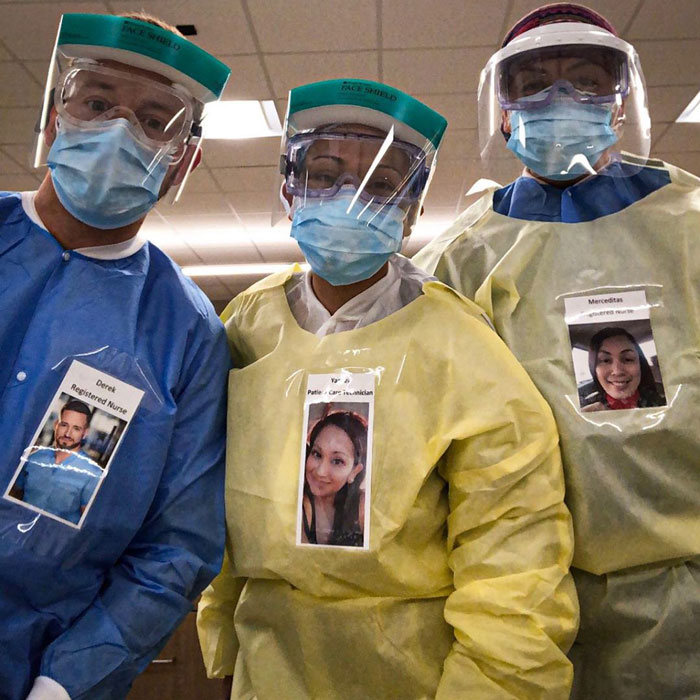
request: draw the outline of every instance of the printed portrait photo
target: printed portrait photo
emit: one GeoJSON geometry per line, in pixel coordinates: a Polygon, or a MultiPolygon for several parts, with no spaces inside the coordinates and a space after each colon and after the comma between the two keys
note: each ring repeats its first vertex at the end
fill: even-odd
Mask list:
{"type": "Polygon", "coordinates": [[[580,407],[583,412],[646,408],[666,405],[666,398],[650,321],[648,319],[569,325],[569,329],[580,407]]]}
{"type": "Polygon", "coordinates": [[[81,521],[104,477],[108,464],[126,426],[126,421],[62,391],[54,400],[32,444],[24,452],[21,465],[9,490],[9,497],[22,502],[33,509],[75,525],[81,521]]]}
{"type": "Polygon", "coordinates": [[[365,530],[365,508],[369,508],[366,486],[369,475],[368,438],[369,404],[361,402],[310,403],[305,431],[306,447],[300,477],[303,481],[303,492],[300,500],[301,544],[347,547],[365,547],[368,540],[368,534],[365,530]]]}

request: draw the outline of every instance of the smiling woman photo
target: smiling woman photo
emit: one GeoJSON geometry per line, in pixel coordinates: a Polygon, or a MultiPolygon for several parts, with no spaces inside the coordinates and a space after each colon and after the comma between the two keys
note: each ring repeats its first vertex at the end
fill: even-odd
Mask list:
{"type": "Polygon", "coordinates": [[[588,361],[592,379],[596,391],[588,398],[588,402],[581,411],[588,412],[610,409],[627,409],[666,405],[662,389],[657,385],[648,362],[636,339],[625,329],[617,327],[606,327],[599,331],[591,338],[588,361]]]}
{"type": "Polygon", "coordinates": [[[306,465],[302,517],[302,543],[344,546],[363,546],[364,497],[363,484],[365,473],[365,458],[367,434],[367,427],[364,421],[358,414],[347,411],[339,411],[328,414],[314,425],[309,437],[306,465]]]}

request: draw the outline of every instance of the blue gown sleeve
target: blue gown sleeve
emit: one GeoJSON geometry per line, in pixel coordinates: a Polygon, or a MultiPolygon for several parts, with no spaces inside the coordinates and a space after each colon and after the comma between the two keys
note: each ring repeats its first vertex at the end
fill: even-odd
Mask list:
{"type": "Polygon", "coordinates": [[[215,318],[189,354],[176,395],[177,413],[165,465],[148,515],[127,549],[106,576],[100,593],[79,618],[47,647],[42,658],[40,675],[54,679],[66,689],[72,700],[103,700],[125,696],[133,680],[159,652],[176,626],[193,607],[193,601],[218,572],[221,566],[225,537],[224,502],[224,476],[226,389],[230,358],[223,326],[215,318]]]}

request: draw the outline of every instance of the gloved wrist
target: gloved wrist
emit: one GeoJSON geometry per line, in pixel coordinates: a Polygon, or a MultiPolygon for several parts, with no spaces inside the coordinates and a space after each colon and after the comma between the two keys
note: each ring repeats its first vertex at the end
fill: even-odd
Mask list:
{"type": "Polygon", "coordinates": [[[38,676],[35,680],[34,684],[26,700],[71,700],[70,697],[64,687],[56,681],[46,676],[38,676]]]}

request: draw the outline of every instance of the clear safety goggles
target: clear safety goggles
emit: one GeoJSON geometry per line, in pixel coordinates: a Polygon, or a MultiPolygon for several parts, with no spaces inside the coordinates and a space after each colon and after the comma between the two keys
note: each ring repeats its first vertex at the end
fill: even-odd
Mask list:
{"type": "Polygon", "coordinates": [[[582,104],[602,104],[618,102],[629,94],[630,84],[626,56],[618,50],[605,47],[568,46],[564,47],[550,47],[505,59],[497,68],[498,82],[498,101],[501,109],[510,110],[537,108],[548,104],[559,95],[565,94],[582,104]]]}
{"type": "Polygon", "coordinates": [[[184,89],[159,82],[140,75],[90,61],[78,61],[61,73],[54,94],[54,104],[59,117],[76,127],[90,130],[104,128],[111,120],[122,119],[128,122],[131,133],[138,142],[159,157],[167,156],[171,163],[178,163],[184,152],[184,147],[193,127],[194,119],[194,101],[184,89]]]}
{"type": "Polygon", "coordinates": [[[344,185],[353,184],[363,202],[377,204],[400,204],[409,205],[419,201],[429,179],[430,169],[426,163],[426,153],[413,144],[387,137],[350,133],[320,131],[309,133],[298,133],[289,139],[283,163],[283,174],[287,192],[295,197],[308,198],[329,198],[335,196],[344,185]]]}

